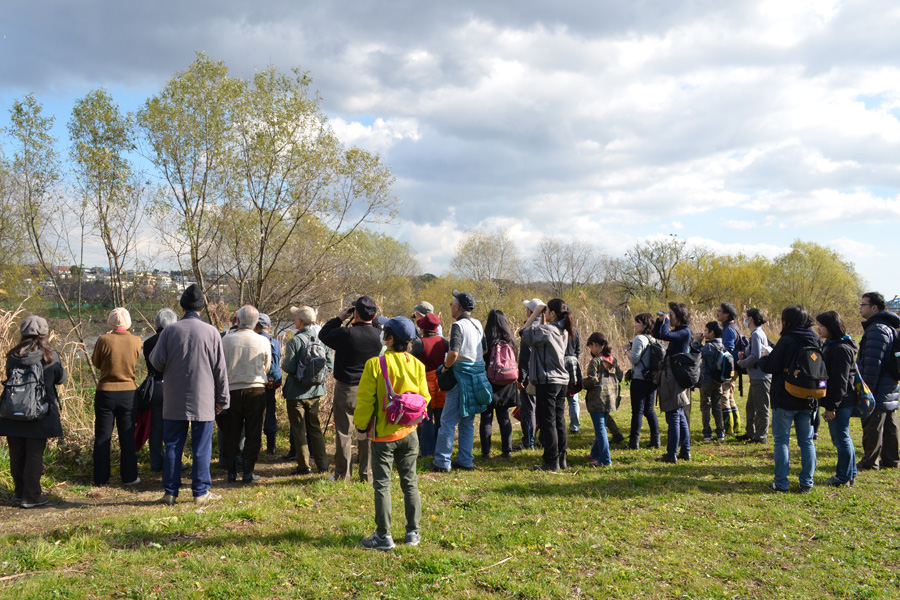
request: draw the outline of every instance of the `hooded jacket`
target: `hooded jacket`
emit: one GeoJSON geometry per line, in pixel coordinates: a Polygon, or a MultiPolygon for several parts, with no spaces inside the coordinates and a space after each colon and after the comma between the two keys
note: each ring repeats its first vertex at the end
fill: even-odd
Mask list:
{"type": "MultiPolygon", "coordinates": [[[[49,405],[49,412],[41,418],[30,421],[14,421],[0,418],[0,436],[9,436],[41,439],[62,437],[63,433],[60,416],[58,395],[55,386],[65,383],[67,376],[57,353],[52,351],[53,359],[50,363],[43,363],[43,371],[46,399],[49,405]]],[[[36,350],[26,354],[22,357],[10,356],[7,360],[6,374],[8,378],[11,369],[17,366],[30,366],[43,362],[41,350],[36,350]]]]}
{"type": "Polygon", "coordinates": [[[825,341],[824,358],[828,376],[826,395],[820,403],[825,410],[833,411],[853,405],[855,401],[854,376],[857,347],[855,342],[848,336],[838,339],[825,341]]]}
{"type": "Polygon", "coordinates": [[[531,354],[529,360],[529,382],[536,384],[548,384],[569,385],[569,374],[565,366],[565,353],[568,343],[568,332],[564,329],[563,320],[555,323],[536,325],[520,330],[519,334],[524,345],[531,347],[531,354]]]}
{"type": "Polygon", "coordinates": [[[784,384],[786,369],[789,369],[796,354],[805,344],[811,344],[821,349],[822,345],[820,338],[810,329],[801,328],[785,332],[778,341],[770,354],[760,359],[759,364],[762,371],[773,376],[770,390],[771,403],[772,407],[790,411],[806,410],[810,408],[806,399],[797,398],[788,393],[784,384]]]}
{"type": "Polygon", "coordinates": [[[896,410],[900,404],[900,388],[897,381],[891,378],[882,365],[891,347],[896,330],[900,325],[900,316],[888,311],[881,311],[863,323],[864,333],[859,348],[858,363],[863,380],[867,383],[876,399],[876,410],[896,410]]]}

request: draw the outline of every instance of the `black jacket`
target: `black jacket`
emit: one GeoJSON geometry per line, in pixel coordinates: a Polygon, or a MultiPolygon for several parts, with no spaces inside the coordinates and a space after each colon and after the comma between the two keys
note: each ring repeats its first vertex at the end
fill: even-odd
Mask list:
{"type": "Polygon", "coordinates": [[[357,385],[360,380],[367,360],[380,354],[382,347],[380,331],[370,324],[362,323],[355,323],[349,327],[342,327],[343,323],[339,317],[335,317],[324,324],[318,335],[320,341],[335,351],[334,366],[334,378],[338,381],[351,385],[357,385]]]}
{"type": "Polygon", "coordinates": [[[53,360],[48,364],[43,361],[41,350],[28,353],[23,358],[11,357],[7,358],[7,379],[12,368],[18,365],[32,365],[39,362],[43,363],[43,368],[46,396],[49,405],[49,412],[41,418],[33,421],[21,421],[9,420],[0,418],[0,436],[8,436],[43,439],[63,437],[59,407],[59,401],[56,386],[66,381],[66,373],[60,361],[59,354],[53,351],[53,360]]]}
{"type": "Polygon", "coordinates": [[[825,410],[832,411],[849,406],[853,406],[855,399],[854,376],[857,347],[854,341],[848,338],[831,341],[826,341],[824,349],[824,357],[828,375],[828,380],[826,396],[821,400],[820,404],[825,410]]]}
{"type": "Polygon", "coordinates": [[[793,396],[786,391],[784,384],[785,371],[789,369],[797,352],[807,343],[815,345],[821,349],[822,345],[820,338],[810,329],[796,329],[783,334],[769,355],[760,360],[759,364],[762,371],[773,375],[770,394],[772,409],[778,408],[790,411],[805,410],[809,408],[807,400],[793,396]]]}

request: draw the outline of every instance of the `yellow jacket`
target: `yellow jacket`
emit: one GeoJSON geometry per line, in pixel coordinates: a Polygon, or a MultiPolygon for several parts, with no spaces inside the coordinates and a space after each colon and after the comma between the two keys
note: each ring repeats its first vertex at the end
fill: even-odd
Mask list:
{"type": "MultiPolygon", "coordinates": [[[[382,375],[379,357],[375,356],[367,361],[358,387],[356,408],[354,412],[354,425],[359,430],[369,430],[369,440],[382,442],[395,441],[405,437],[416,430],[415,426],[404,427],[388,423],[382,405],[386,392],[386,386],[382,375]],[[374,435],[371,427],[373,416],[375,420],[374,435]]],[[[388,349],[384,354],[392,387],[395,393],[416,392],[425,397],[427,403],[431,401],[426,378],[424,364],[407,352],[398,353],[388,349]]]]}

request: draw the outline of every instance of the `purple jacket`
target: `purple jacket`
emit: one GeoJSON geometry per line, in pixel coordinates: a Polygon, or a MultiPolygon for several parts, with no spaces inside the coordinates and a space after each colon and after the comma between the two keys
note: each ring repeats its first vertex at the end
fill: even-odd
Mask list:
{"type": "Polygon", "coordinates": [[[212,326],[203,322],[195,313],[188,313],[183,319],[165,328],[159,335],[159,339],[149,358],[153,367],[163,374],[163,416],[164,420],[189,421],[214,421],[216,404],[227,410],[229,403],[228,381],[220,333],[212,326]]]}

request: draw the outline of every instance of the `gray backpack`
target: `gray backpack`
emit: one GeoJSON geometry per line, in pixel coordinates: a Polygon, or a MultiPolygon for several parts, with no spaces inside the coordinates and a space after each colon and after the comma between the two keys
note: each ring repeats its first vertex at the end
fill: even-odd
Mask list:
{"type": "Polygon", "coordinates": [[[40,419],[49,412],[49,405],[46,401],[46,392],[44,382],[42,363],[38,363],[26,366],[22,365],[9,369],[7,380],[3,382],[4,389],[0,395],[0,418],[22,421],[30,421],[40,419]]]}
{"type": "Polygon", "coordinates": [[[302,385],[323,385],[327,380],[329,370],[327,365],[328,351],[324,344],[316,337],[307,338],[305,343],[298,352],[298,361],[295,375],[302,385]]]}

